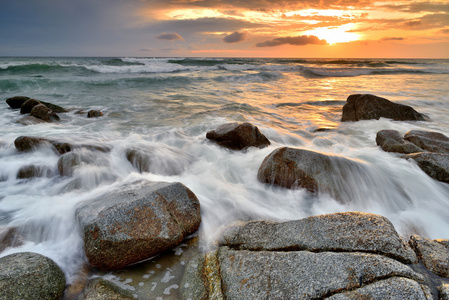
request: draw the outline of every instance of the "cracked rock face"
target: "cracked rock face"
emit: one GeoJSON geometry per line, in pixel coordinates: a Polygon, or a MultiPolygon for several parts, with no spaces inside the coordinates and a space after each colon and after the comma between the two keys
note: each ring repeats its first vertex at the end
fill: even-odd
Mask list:
{"type": "Polygon", "coordinates": [[[178,245],[186,236],[195,232],[198,228],[201,221],[199,201],[189,189],[180,183],[150,182],[146,182],[129,186],[124,190],[107,194],[88,202],[82,203],[76,212],[84,241],[85,252],[90,264],[98,269],[105,270],[121,269],[129,265],[149,258],[163,251],[178,245]]]}
{"type": "Polygon", "coordinates": [[[443,134],[438,132],[426,131],[415,130],[411,130],[405,134],[404,139],[427,151],[432,152],[449,154],[449,137],[443,134]]]}
{"type": "Polygon", "coordinates": [[[426,268],[435,274],[442,277],[449,277],[449,249],[442,244],[436,241],[423,237],[416,235],[412,235],[410,238],[410,243],[416,252],[419,258],[426,268]]]}
{"type": "Polygon", "coordinates": [[[309,217],[305,219],[278,223],[263,221],[242,222],[226,229],[220,238],[218,250],[195,260],[188,266],[183,282],[186,283],[182,292],[184,299],[195,297],[199,299],[391,299],[431,299],[432,295],[423,275],[412,269],[411,265],[418,261],[413,251],[398,235],[390,221],[379,215],[355,212],[348,212],[309,217]]]}

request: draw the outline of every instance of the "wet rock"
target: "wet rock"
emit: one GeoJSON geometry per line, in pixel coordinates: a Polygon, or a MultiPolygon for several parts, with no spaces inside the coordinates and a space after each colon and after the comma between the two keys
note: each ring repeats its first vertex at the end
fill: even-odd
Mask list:
{"type": "Polygon", "coordinates": [[[399,277],[397,278],[393,277],[370,284],[353,291],[337,294],[327,298],[329,300],[342,300],[365,299],[380,299],[378,300],[387,299],[421,299],[425,300],[428,299],[421,286],[415,281],[407,278],[399,277]]]}
{"type": "Polygon", "coordinates": [[[128,291],[121,288],[109,281],[99,278],[95,278],[88,283],[85,289],[78,299],[79,300],[128,300],[135,299],[132,294],[128,291]]]}
{"type": "Polygon", "coordinates": [[[14,142],[15,147],[19,151],[31,151],[39,147],[46,146],[53,147],[56,152],[60,154],[63,154],[71,151],[73,146],[66,142],[53,140],[44,138],[37,137],[19,136],[14,142]]]}
{"type": "Polygon", "coordinates": [[[424,150],[420,148],[414,144],[404,139],[398,131],[394,130],[382,130],[377,133],[376,137],[376,141],[377,145],[381,147],[383,151],[390,152],[402,153],[406,154],[423,152],[424,150]]]}
{"type": "MultiPolygon", "coordinates": [[[[284,252],[262,251],[232,250],[227,247],[221,247],[218,252],[218,260],[220,265],[223,293],[226,299],[318,299],[353,290],[378,281],[390,278],[406,278],[416,281],[420,281],[424,278],[407,266],[395,260],[378,255],[362,253],[338,253],[328,252],[314,253],[307,251],[296,251],[284,252]]],[[[424,292],[419,297],[425,299],[424,292]]],[[[402,295],[409,294],[406,290],[402,295]]]]}
{"type": "Polygon", "coordinates": [[[216,130],[208,131],[205,138],[212,140],[221,146],[233,150],[242,150],[251,147],[263,148],[270,145],[270,141],[261,133],[257,127],[249,123],[230,123],[219,126],[216,130]]]}
{"type": "Polygon", "coordinates": [[[439,299],[442,300],[449,300],[449,285],[447,282],[446,284],[442,284],[438,289],[439,293],[439,299]]]}
{"type": "Polygon", "coordinates": [[[416,130],[411,130],[405,134],[404,139],[414,144],[418,147],[427,151],[436,153],[449,154],[449,137],[441,133],[437,132],[424,131],[416,130]]]}
{"type": "Polygon", "coordinates": [[[58,113],[63,113],[68,112],[67,110],[62,107],[48,102],[42,101],[40,99],[40,102],[48,108],[52,110],[53,112],[58,113]]]}
{"type": "Polygon", "coordinates": [[[71,151],[62,155],[61,156],[58,160],[58,164],[57,162],[59,174],[62,176],[71,176],[76,168],[77,167],[84,163],[85,164],[94,164],[95,162],[93,157],[88,155],[84,155],[81,153],[76,153],[71,151]]]}
{"type": "Polygon", "coordinates": [[[16,121],[16,123],[21,124],[26,126],[31,125],[33,125],[45,123],[47,122],[43,120],[29,115],[27,115],[16,121]]]}
{"type": "Polygon", "coordinates": [[[347,184],[347,180],[356,181],[361,178],[355,178],[353,174],[363,174],[367,172],[366,168],[360,163],[343,157],[326,155],[322,153],[296,148],[283,147],[275,150],[266,157],[259,168],[257,177],[260,182],[292,189],[297,188],[305,188],[311,192],[321,192],[328,193],[337,199],[349,201],[351,197],[351,191],[347,184]]]}
{"type": "Polygon", "coordinates": [[[0,258],[0,289],[0,299],[22,300],[27,299],[61,299],[65,288],[65,277],[62,271],[51,259],[36,253],[25,252],[13,254],[0,258]]]}
{"type": "Polygon", "coordinates": [[[278,223],[265,221],[255,221],[238,224],[228,228],[223,232],[219,242],[220,246],[228,246],[234,249],[252,250],[256,251],[260,250],[273,251],[304,250],[316,252],[321,251],[334,251],[339,252],[356,251],[374,253],[390,257],[406,263],[416,263],[417,259],[413,251],[400,237],[389,220],[379,215],[359,212],[346,212],[314,216],[303,219],[278,223]]]}
{"type": "Polygon", "coordinates": [[[418,257],[425,267],[435,274],[442,277],[449,277],[449,249],[437,242],[421,236],[416,235],[412,235],[409,242],[412,247],[415,251],[418,257]]]}
{"type": "Polygon", "coordinates": [[[23,236],[18,232],[17,228],[13,227],[0,227],[0,253],[4,251],[6,248],[11,247],[18,247],[22,245],[23,243],[23,236]]]}
{"type": "Polygon", "coordinates": [[[346,104],[343,107],[341,122],[350,121],[354,121],[374,119],[387,118],[400,121],[425,121],[425,116],[419,113],[409,106],[395,103],[380,97],[368,94],[356,94],[348,96],[346,104]]]}
{"type": "Polygon", "coordinates": [[[419,153],[415,154],[409,154],[404,157],[408,159],[413,159],[424,172],[432,178],[442,182],[449,183],[449,154],[427,153],[419,153]]]}
{"type": "Polygon", "coordinates": [[[88,110],[87,117],[89,118],[93,118],[103,116],[103,113],[101,111],[97,110],[90,110],[89,112],[88,110]]]}
{"type": "Polygon", "coordinates": [[[76,215],[79,222],[84,241],[86,255],[90,264],[98,269],[105,270],[121,269],[131,264],[139,262],[177,245],[188,235],[193,233],[198,229],[201,219],[199,202],[195,195],[186,187],[180,183],[150,182],[144,182],[135,184],[116,192],[112,192],[93,200],[81,204],[77,210],[76,215]]]}
{"type": "Polygon", "coordinates": [[[48,178],[52,176],[52,171],[49,167],[43,166],[32,165],[28,165],[20,168],[18,172],[17,177],[19,179],[28,179],[40,177],[46,177],[48,178]]]}
{"type": "Polygon", "coordinates": [[[59,116],[50,109],[44,105],[40,104],[33,107],[29,115],[45,121],[48,122],[55,122],[60,121],[60,120],[59,116]]]}
{"type": "Polygon", "coordinates": [[[16,96],[14,97],[13,97],[6,99],[6,103],[13,109],[20,109],[23,104],[24,103],[31,98],[24,96],[16,96]]]}
{"type": "Polygon", "coordinates": [[[435,241],[441,244],[447,248],[449,249],[449,239],[436,239],[435,241]]]}
{"type": "Polygon", "coordinates": [[[178,175],[182,173],[192,161],[191,157],[179,149],[167,146],[158,145],[157,147],[148,146],[142,147],[134,147],[126,151],[126,159],[140,172],[149,172],[155,174],[163,175],[167,176],[178,175]]]}
{"type": "Polygon", "coordinates": [[[23,103],[20,110],[20,114],[29,114],[34,107],[40,104],[42,104],[41,102],[35,99],[31,99],[31,98],[29,99],[23,103]]]}

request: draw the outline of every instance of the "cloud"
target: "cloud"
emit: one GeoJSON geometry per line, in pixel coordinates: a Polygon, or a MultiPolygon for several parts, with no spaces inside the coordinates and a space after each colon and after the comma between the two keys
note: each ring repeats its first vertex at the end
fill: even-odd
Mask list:
{"type": "Polygon", "coordinates": [[[142,48],[140,49],[139,50],[139,51],[146,52],[151,52],[155,50],[148,48],[142,48]]]}
{"type": "Polygon", "coordinates": [[[381,6],[388,9],[393,10],[404,12],[416,13],[423,12],[448,12],[449,10],[449,3],[434,2],[430,2],[426,1],[424,2],[416,1],[409,4],[403,5],[387,5],[381,6]]]}
{"type": "Polygon", "coordinates": [[[385,37],[380,40],[382,41],[401,41],[405,39],[402,37],[385,37]]]}
{"type": "Polygon", "coordinates": [[[236,43],[241,42],[245,40],[246,40],[246,35],[248,35],[244,32],[238,32],[236,31],[231,34],[223,38],[223,41],[227,43],[236,43]]]}
{"type": "Polygon", "coordinates": [[[449,27],[448,29],[443,29],[439,31],[444,34],[449,34],[449,27]]]}
{"type": "Polygon", "coordinates": [[[316,45],[326,45],[328,44],[326,40],[320,39],[317,37],[312,35],[308,36],[304,35],[303,36],[291,37],[285,37],[277,38],[267,41],[259,43],[256,44],[256,47],[272,47],[281,45],[285,44],[296,45],[302,46],[301,45],[315,44],[316,45]]]}
{"type": "Polygon", "coordinates": [[[162,33],[156,36],[155,37],[155,38],[163,40],[174,41],[178,40],[183,41],[184,41],[183,37],[181,36],[177,33],[162,33]]]}

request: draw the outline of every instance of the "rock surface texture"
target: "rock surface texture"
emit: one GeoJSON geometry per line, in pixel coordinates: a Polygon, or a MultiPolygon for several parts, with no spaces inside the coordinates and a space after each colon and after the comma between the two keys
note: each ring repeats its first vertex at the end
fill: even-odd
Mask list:
{"type": "Polygon", "coordinates": [[[425,116],[419,113],[411,107],[406,105],[398,104],[384,98],[368,94],[356,94],[348,96],[346,104],[343,107],[341,122],[350,121],[354,121],[387,118],[400,121],[425,121],[425,116]]]}
{"type": "Polygon", "coordinates": [[[215,130],[210,131],[206,133],[206,138],[214,141],[219,145],[226,148],[233,150],[242,150],[251,147],[263,148],[270,145],[270,141],[263,135],[257,127],[249,123],[229,123],[220,126],[215,130]]]}
{"type": "Polygon", "coordinates": [[[420,260],[424,265],[428,269],[435,274],[442,277],[449,277],[449,249],[440,243],[436,241],[416,235],[412,235],[410,239],[410,244],[413,248],[417,254],[420,260]]]}
{"type": "Polygon", "coordinates": [[[57,299],[62,299],[66,281],[62,271],[51,259],[36,253],[25,252],[13,254],[0,258],[0,299],[17,300],[23,300],[28,299],[32,300],[57,299]]]}
{"type": "Polygon", "coordinates": [[[198,299],[432,299],[432,295],[423,275],[411,268],[418,261],[411,247],[400,238],[390,222],[383,217],[368,213],[349,212],[310,217],[305,219],[280,223],[263,221],[246,222],[234,225],[226,229],[220,238],[218,250],[199,257],[187,266],[183,284],[182,294],[185,299],[194,297],[198,299]]]}
{"type": "Polygon", "coordinates": [[[59,116],[50,109],[44,105],[40,104],[33,107],[30,113],[30,116],[35,117],[42,120],[46,122],[55,122],[60,121],[60,120],[59,116]]]}
{"type": "Polygon", "coordinates": [[[441,133],[437,132],[425,131],[415,130],[411,130],[405,134],[404,139],[414,144],[422,149],[426,151],[445,154],[449,154],[449,137],[441,133]]]}
{"type": "Polygon", "coordinates": [[[125,190],[104,195],[92,201],[81,204],[76,213],[80,226],[84,241],[85,252],[90,264],[98,269],[107,270],[120,269],[132,264],[149,258],[161,252],[177,245],[187,236],[195,232],[199,227],[201,220],[199,201],[189,189],[180,183],[146,182],[138,183],[134,186],[128,186],[125,190]]]}
{"type": "Polygon", "coordinates": [[[382,130],[377,133],[376,138],[376,144],[381,147],[383,151],[389,152],[393,152],[406,154],[423,152],[424,150],[420,148],[415,144],[404,139],[404,138],[398,131],[394,130],[382,130]]]}
{"type": "Polygon", "coordinates": [[[128,291],[122,289],[111,282],[100,278],[97,278],[90,281],[87,285],[83,292],[77,300],[131,300],[135,299],[132,294],[128,291]]]}

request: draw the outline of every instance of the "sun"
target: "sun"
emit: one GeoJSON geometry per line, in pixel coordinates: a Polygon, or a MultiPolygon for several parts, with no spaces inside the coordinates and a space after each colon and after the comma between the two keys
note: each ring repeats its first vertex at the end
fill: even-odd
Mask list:
{"type": "Polygon", "coordinates": [[[329,28],[330,27],[323,27],[310,30],[304,32],[305,35],[312,35],[316,36],[320,39],[324,39],[330,44],[341,43],[345,43],[355,41],[360,39],[360,35],[354,32],[347,32],[353,29],[353,24],[346,24],[341,26],[329,28]]]}

